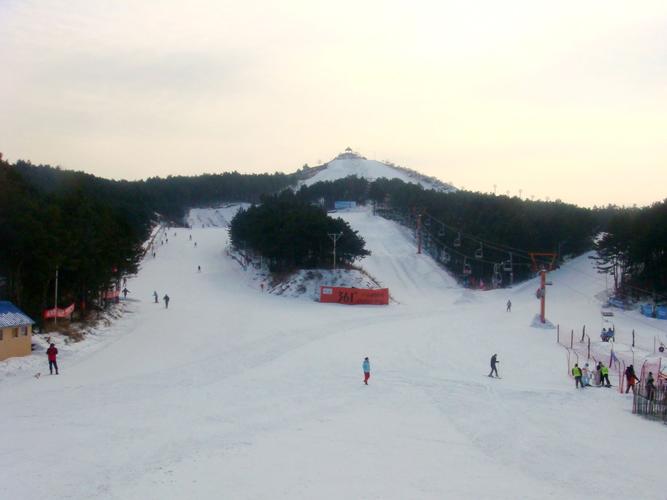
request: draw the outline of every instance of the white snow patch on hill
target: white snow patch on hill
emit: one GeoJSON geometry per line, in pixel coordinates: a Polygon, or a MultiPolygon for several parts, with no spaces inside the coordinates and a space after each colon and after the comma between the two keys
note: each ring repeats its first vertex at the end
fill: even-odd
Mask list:
{"type": "Polygon", "coordinates": [[[219,227],[229,227],[232,220],[239,208],[246,208],[251,205],[247,203],[228,203],[216,208],[196,208],[190,210],[186,219],[186,223],[190,228],[219,227]]]}
{"type": "Polygon", "coordinates": [[[367,179],[371,181],[379,178],[398,179],[408,183],[418,184],[426,189],[445,190],[454,190],[451,186],[440,185],[426,180],[422,177],[402,169],[396,168],[378,161],[359,158],[345,158],[341,159],[336,159],[326,164],[326,166],[318,171],[311,177],[302,182],[302,184],[309,186],[318,182],[333,181],[350,176],[355,176],[367,179]]]}

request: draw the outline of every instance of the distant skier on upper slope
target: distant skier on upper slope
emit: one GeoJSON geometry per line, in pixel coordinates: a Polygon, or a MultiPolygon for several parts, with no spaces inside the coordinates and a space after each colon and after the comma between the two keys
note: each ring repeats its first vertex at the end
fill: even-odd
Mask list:
{"type": "Polygon", "coordinates": [[[495,373],[495,377],[500,378],[498,374],[497,367],[496,365],[500,362],[497,359],[497,354],[493,354],[490,360],[491,371],[490,372],[488,376],[489,377],[493,377],[494,372],[495,373]]]}
{"type": "Polygon", "coordinates": [[[366,356],[362,364],[362,368],[364,373],[364,382],[367,386],[368,385],[368,381],[370,377],[370,365],[369,358],[367,357],[366,356]]]}

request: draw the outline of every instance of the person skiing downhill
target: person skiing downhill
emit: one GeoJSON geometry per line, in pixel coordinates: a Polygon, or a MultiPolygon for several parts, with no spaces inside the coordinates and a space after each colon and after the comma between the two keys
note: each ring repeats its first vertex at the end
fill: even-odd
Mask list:
{"type": "Polygon", "coordinates": [[[124,298],[125,300],[127,296],[127,295],[129,292],[130,291],[126,288],[125,287],[122,291],[124,298]]]}
{"type": "Polygon", "coordinates": [[[511,309],[512,305],[511,300],[508,299],[507,304],[506,310],[507,312],[511,312],[511,309]]]}
{"type": "Polygon", "coordinates": [[[164,297],[163,298],[163,299],[165,303],[165,308],[167,309],[169,304],[170,298],[166,293],[164,297]]]}
{"type": "Polygon", "coordinates": [[[154,291],[153,294],[154,299],[154,303],[158,303],[158,299],[159,299],[157,292],[158,291],[154,291]]]}
{"type": "Polygon", "coordinates": [[[497,359],[497,354],[493,354],[493,355],[490,360],[491,371],[490,372],[488,376],[488,377],[492,377],[494,373],[497,378],[500,378],[497,371],[497,367],[496,366],[499,362],[497,359]]]}
{"type": "Polygon", "coordinates": [[[364,381],[365,385],[368,385],[368,381],[370,377],[370,365],[369,358],[365,356],[363,363],[362,362],[362,367],[364,374],[364,381]]]}
{"type": "Polygon", "coordinates": [[[53,374],[54,367],[57,375],[59,374],[58,370],[57,359],[58,349],[56,348],[54,343],[51,343],[49,347],[46,352],[48,358],[50,374],[53,374]]]}

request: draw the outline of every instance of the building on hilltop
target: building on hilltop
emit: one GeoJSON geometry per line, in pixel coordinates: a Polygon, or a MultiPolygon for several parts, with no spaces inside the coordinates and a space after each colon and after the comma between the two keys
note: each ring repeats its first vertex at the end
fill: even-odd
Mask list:
{"type": "Polygon", "coordinates": [[[360,154],[355,152],[349,147],[347,147],[343,153],[341,153],[337,156],[336,156],[335,160],[352,159],[359,159],[366,160],[366,158],[361,155],[360,154]]]}
{"type": "Polygon", "coordinates": [[[7,301],[0,301],[0,362],[11,357],[25,356],[31,354],[31,340],[33,320],[11,302],[7,301]]]}

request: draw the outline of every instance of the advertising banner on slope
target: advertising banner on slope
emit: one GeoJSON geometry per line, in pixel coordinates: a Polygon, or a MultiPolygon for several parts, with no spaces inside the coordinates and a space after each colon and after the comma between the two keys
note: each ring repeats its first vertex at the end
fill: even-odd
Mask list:
{"type": "Polygon", "coordinates": [[[48,309],[43,311],[43,319],[60,318],[69,318],[73,312],[75,307],[75,303],[73,303],[66,308],[56,308],[48,309]]]}
{"type": "Polygon", "coordinates": [[[379,289],[367,289],[342,287],[320,286],[320,302],[329,303],[338,303],[352,305],[364,304],[373,305],[388,305],[389,293],[387,288],[379,289]]]}

